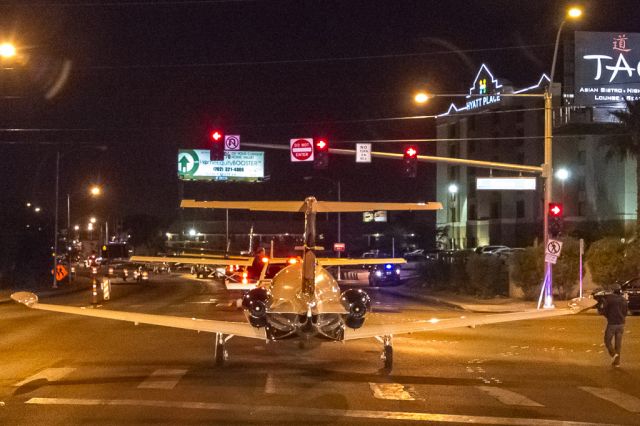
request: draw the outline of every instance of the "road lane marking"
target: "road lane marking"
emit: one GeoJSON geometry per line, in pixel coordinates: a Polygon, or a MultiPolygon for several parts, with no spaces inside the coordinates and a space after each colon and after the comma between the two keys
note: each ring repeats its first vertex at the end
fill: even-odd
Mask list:
{"type": "Polygon", "coordinates": [[[371,389],[374,393],[374,397],[379,399],[398,400],[416,400],[405,389],[403,385],[395,383],[373,383],[369,383],[371,389]]]}
{"type": "Polygon", "coordinates": [[[173,389],[182,377],[189,371],[185,369],[157,369],[144,381],[136,387],[143,389],[173,389]]]}
{"type": "Polygon", "coordinates": [[[515,406],[540,407],[544,407],[543,405],[536,402],[518,393],[501,388],[492,386],[477,386],[477,388],[502,402],[503,404],[515,406]]]}
{"type": "Polygon", "coordinates": [[[285,415],[305,416],[309,418],[329,417],[375,419],[394,421],[398,420],[407,421],[450,423],[467,423],[497,425],[567,426],[616,426],[611,424],[543,419],[496,417],[415,412],[385,411],[330,409],[288,406],[267,406],[239,404],[230,404],[192,401],[146,400],[122,399],[84,399],[62,398],[30,398],[25,404],[44,405],[106,406],[116,406],[153,407],[175,409],[193,409],[234,412],[240,416],[244,415],[255,419],[265,415],[274,415],[281,419],[285,415]]]}
{"type": "Polygon", "coordinates": [[[628,411],[635,413],[640,413],[640,399],[624,393],[612,388],[603,388],[582,386],[581,389],[597,397],[608,401],[628,411]]]}
{"type": "Polygon", "coordinates": [[[275,380],[272,373],[268,373],[267,376],[265,384],[265,393],[268,394],[275,394],[276,392],[275,380]]]}
{"type": "Polygon", "coordinates": [[[19,387],[36,380],[44,379],[50,382],[54,382],[66,376],[75,370],[77,368],[66,367],[61,368],[48,368],[41,371],[13,385],[15,387],[19,387]]]}

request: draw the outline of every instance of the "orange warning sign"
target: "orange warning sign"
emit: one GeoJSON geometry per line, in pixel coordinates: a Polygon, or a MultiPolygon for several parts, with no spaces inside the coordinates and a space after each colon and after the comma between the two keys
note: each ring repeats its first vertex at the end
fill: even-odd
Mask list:
{"type": "Polygon", "coordinates": [[[66,267],[66,266],[59,264],[56,267],[56,271],[55,275],[57,281],[61,281],[68,276],[68,271],[66,267]]]}

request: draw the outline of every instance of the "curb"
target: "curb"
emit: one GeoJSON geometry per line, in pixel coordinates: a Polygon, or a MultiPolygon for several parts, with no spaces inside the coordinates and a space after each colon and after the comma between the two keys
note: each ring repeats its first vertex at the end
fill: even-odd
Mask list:
{"type": "Polygon", "coordinates": [[[0,296],[0,304],[3,304],[13,302],[10,298],[10,294],[19,291],[31,291],[39,297],[54,297],[82,291],[91,288],[92,282],[90,278],[84,277],[77,277],[72,285],[66,284],[57,289],[48,288],[38,289],[14,289],[6,296],[0,296]]]}

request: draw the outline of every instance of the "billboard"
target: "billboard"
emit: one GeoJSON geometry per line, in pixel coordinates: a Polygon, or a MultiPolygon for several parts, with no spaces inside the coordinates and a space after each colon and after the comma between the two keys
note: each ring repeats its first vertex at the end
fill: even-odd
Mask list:
{"type": "Polygon", "coordinates": [[[264,152],[258,151],[225,151],[225,157],[223,161],[210,161],[210,150],[179,150],[177,162],[178,177],[182,180],[193,180],[238,181],[253,182],[258,181],[264,178],[264,152]]]}
{"type": "Polygon", "coordinates": [[[623,108],[625,100],[640,100],[640,33],[600,32],[575,32],[575,86],[574,93],[576,106],[595,106],[617,108],[623,108]]]}

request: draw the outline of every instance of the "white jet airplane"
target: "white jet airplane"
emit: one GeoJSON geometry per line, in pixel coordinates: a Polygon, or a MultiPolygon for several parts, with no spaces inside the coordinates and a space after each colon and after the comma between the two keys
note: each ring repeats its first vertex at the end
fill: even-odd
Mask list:
{"type": "MultiPolygon", "coordinates": [[[[366,338],[375,338],[383,344],[382,358],[386,371],[390,371],[393,364],[392,339],[394,335],[523,320],[536,319],[575,314],[594,305],[593,299],[574,299],[567,308],[538,310],[456,318],[423,320],[393,324],[365,325],[366,314],[372,310],[369,295],[361,289],[340,290],[337,281],[323,266],[362,264],[364,259],[323,259],[320,263],[315,255],[316,214],[323,212],[358,212],[376,210],[433,210],[442,208],[440,203],[380,203],[358,202],[324,202],[308,196],[304,201],[256,201],[248,202],[183,200],[180,207],[195,208],[246,209],[256,211],[302,212],[305,216],[305,230],[301,261],[286,266],[266,284],[255,288],[245,294],[242,303],[248,322],[234,322],[84,308],[40,303],[36,295],[29,292],[14,293],[11,299],[35,309],[163,326],[214,333],[215,337],[214,359],[217,365],[222,365],[228,356],[225,346],[227,341],[234,336],[271,341],[290,339],[336,341],[343,341],[366,338]]],[[[367,261],[388,263],[391,259],[367,259],[367,261]]]]}

